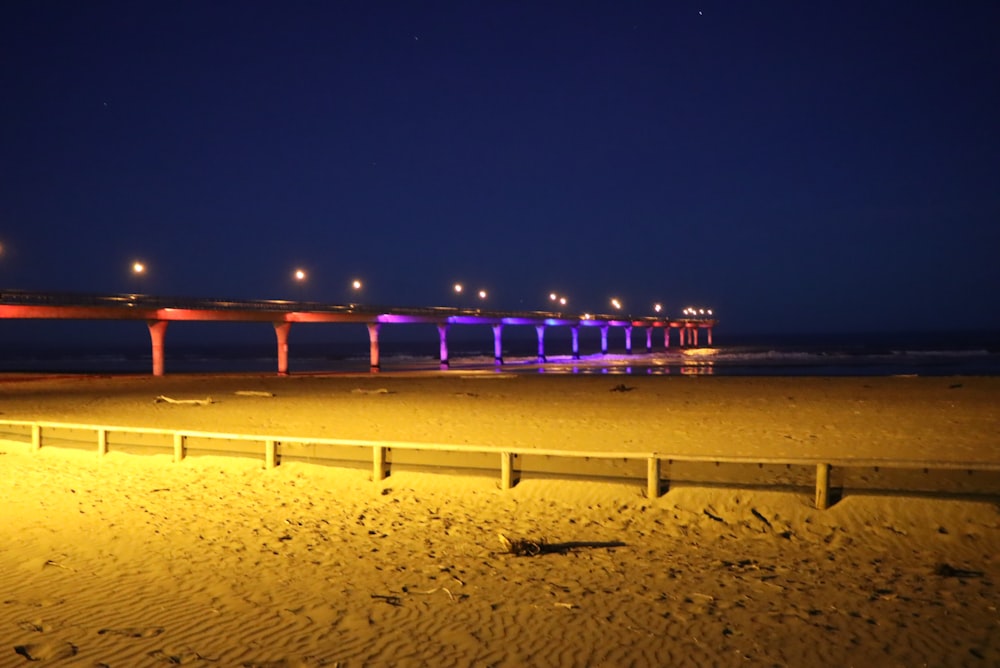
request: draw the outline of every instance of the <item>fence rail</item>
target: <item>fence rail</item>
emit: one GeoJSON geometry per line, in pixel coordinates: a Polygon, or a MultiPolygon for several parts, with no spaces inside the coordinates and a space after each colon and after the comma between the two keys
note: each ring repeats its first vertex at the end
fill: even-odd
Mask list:
{"type": "MultiPolygon", "coordinates": [[[[192,442],[236,442],[235,448],[221,443],[221,448],[198,448],[202,453],[262,457],[265,468],[277,467],[283,457],[296,458],[293,446],[324,446],[331,448],[369,449],[373,481],[378,482],[386,478],[391,466],[388,455],[393,451],[460,454],[495,457],[492,471],[499,469],[501,489],[510,489],[516,484],[516,458],[545,458],[614,461],[640,465],[645,460],[646,495],[650,498],[660,497],[664,464],[689,463],[806,467],[815,468],[815,506],[825,510],[831,503],[830,473],[833,468],[856,468],[966,471],[970,472],[1000,472],[1000,462],[970,461],[810,457],[776,457],[675,454],[652,451],[589,451],[481,445],[466,445],[419,442],[242,434],[171,429],[19,420],[0,420],[0,441],[23,443],[35,452],[43,447],[72,447],[76,444],[90,444],[101,457],[113,449],[128,449],[111,435],[160,437],[161,442],[137,444],[141,448],[171,453],[174,462],[180,462],[187,456],[192,442]],[[65,432],[87,432],[89,439],[69,438],[65,432]]],[[[327,457],[328,461],[358,462],[363,460],[350,458],[342,459],[327,457]]],[[[452,469],[456,467],[438,462],[429,465],[435,468],[452,469]]]]}

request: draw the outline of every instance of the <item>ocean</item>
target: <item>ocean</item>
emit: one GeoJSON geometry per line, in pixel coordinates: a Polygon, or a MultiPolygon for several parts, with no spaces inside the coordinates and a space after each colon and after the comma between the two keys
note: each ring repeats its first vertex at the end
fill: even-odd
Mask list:
{"type": "MultiPolygon", "coordinates": [[[[715,345],[680,348],[673,339],[671,349],[663,350],[661,337],[654,337],[654,353],[645,353],[645,335],[633,337],[633,354],[626,353],[623,338],[610,338],[608,355],[599,354],[600,341],[580,335],[580,360],[572,360],[569,333],[552,330],[546,336],[546,364],[537,362],[537,340],[529,327],[516,336],[504,335],[504,366],[494,365],[492,336],[487,329],[478,336],[461,335],[449,338],[450,370],[526,373],[657,375],[789,376],[1000,375],[1000,332],[863,333],[835,335],[778,334],[774,335],[728,336],[722,327],[715,330],[715,345]]],[[[151,354],[145,340],[118,344],[5,343],[0,349],[0,373],[85,374],[148,374],[151,370],[151,354]]],[[[273,339],[257,343],[216,341],[207,343],[172,342],[167,336],[165,373],[275,373],[276,353],[273,339]]],[[[354,340],[290,342],[289,369],[291,373],[360,373],[369,371],[367,336],[354,340]]],[[[388,340],[381,343],[382,372],[440,370],[437,334],[432,331],[420,340],[388,340]]]]}

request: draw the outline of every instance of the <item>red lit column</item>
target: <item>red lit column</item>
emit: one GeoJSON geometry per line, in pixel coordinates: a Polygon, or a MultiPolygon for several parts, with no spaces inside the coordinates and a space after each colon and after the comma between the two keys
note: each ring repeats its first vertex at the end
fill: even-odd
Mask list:
{"type": "Polygon", "coordinates": [[[291,323],[289,322],[273,322],[277,343],[277,374],[283,376],[288,375],[288,339],[291,323]]]}
{"type": "Polygon", "coordinates": [[[576,360],[580,360],[579,347],[579,326],[574,326],[571,328],[572,340],[572,359],[576,360]]]}
{"type": "Polygon", "coordinates": [[[498,366],[503,364],[502,351],[502,324],[497,324],[492,326],[494,337],[494,342],[495,362],[498,366]]]}
{"type": "Polygon", "coordinates": [[[626,344],[625,346],[626,350],[626,354],[632,354],[632,334],[633,326],[627,326],[624,328],[625,332],[626,344]]]}
{"type": "Polygon", "coordinates": [[[440,346],[440,362],[442,366],[449,366],[447,338],[448,324],[441,324],[437,326],[439,334],[440,346]]]}
{"type": "Polygon", "coordinates": [[[670,338],[669,336],[671,327],[669,325],[664,327],[664,348],[669,350],[670,346],[670,338]]]}
{"type": "Polygon", "coordinates": [[[546,359],[544,349],[544,339],[545,325],[537,325],[536,328],[538,340],[538,352],[537,361],[541,363],[546,362],[546,359]]]}
{"type": "Polygon", "coordinates": [[[609,326],[605,325],[601,327],[601,354],[606,355],[608,351],[608,334],[609,326]]]}
{"type": "Polygon", "coordinates": [[[370,369],[377,372],[380,368],[380,359],[379,342],[378,338],[380,327],[380,323],[369,323],[367,325],[370,341],[370,369]]]}
{"type": "Polygon", "coordinates": [[[709,346],[713,346],[712,333],[712,328],[708,326],[707,331],[707,335],[708,339],[707,342],[709,346]]]}
{"type": "Polygon", "coordinates": [[[154,376],[164,376],[164,346],[165,332],[169,321],[161,320],[151,320],[147,322],[151,339],[152,351],[152,372],[154,376]]]}
{"type": "Polygon", "coordinates": [[[699,332],[700,328],[696,326],[693,330],[693,344],[696,346],[700,345],[699,344],[699,332]]]}
{"type": "Polygon", "coordinates": [[[686,324],[679,329],[679,346],[684,348],[686,340],[686,333],[687,329],[686,324]]]}

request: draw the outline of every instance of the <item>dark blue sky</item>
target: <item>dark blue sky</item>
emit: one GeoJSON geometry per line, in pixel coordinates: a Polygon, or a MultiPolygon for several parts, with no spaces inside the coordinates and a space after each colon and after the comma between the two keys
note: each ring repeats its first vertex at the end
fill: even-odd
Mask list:
{"type": "Polygon", "coordinates": [[[660,300],[674,316],[688,303],[714,306],[723,332],[764,332],[1000,328],[1000,123],[1000,3],[989,2],[114,2],[6,2],[0,12],[0,286],[20,289],[258,298],[349,299],[349,279],[364,279],[366,302],[396,305],[454,304],[453,281],[490,290],[489,306],[502,309],[546,308],[550,290],[566,292],[575,311],[606,311],[613,295],[639,316],[660,300]],[[128,271],[134,257],[150,266],[141,284],[128,271]],[[304,292],[289,277],[298,265],[310,272],[304,292]]]}

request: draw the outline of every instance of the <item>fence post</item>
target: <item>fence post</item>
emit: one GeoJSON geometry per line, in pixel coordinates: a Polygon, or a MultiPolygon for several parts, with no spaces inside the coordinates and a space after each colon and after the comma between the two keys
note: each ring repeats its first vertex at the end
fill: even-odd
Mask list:
{"type": "Polygon", "coordinates": [[[513,485],[512,476],[514,454],[509,452],[501,452],[501,489],[511,489],[513,485]]]}
{"type": "Polygon", "coordinates": [[[107,434],[107,430],[103,428],[98,428],[97,433],[97,452],[100,457],[106,454],[108,450],[107,434]]]}
{"type": "Polygon", "coordinates": [[[182,461],[184,457],[184,436],[180,433],[175,433],[173,438],[174,446],[174,462],[178,463],[182,461]]]}
{"type": "Polygon", "coordinates": [[[654,456],[647,459],[647,498],[652,499],[659,498],[661,473],[661,468],[660,459],[654,456]]]}
{"type": "Polygon", "coordinates": [[[830,465],[822,463],[817,465],[816,470],[816,492],[815,505],[817,509],[824,510],[829,507],[829,481],[830,465]]]}
{"type": "Polygon", "coordinates": [[[265,444],[265,468],[270,469],[275,467],[277,463],[276,448],[276,441],[273,439],[266,439],[265,444]]]}
{"type": "Polygon", "coordinates": [[[373,446],[373,482],[379,482],[385,479],[386,475],[386,449],[384,446],[373,446]]]}
{"type": "Polygon", "coordinates": [[[32,444],[32,448],[35,452],[41,448],[41,427],[38,423],[33,423],[31,430],[32,444]]]}

